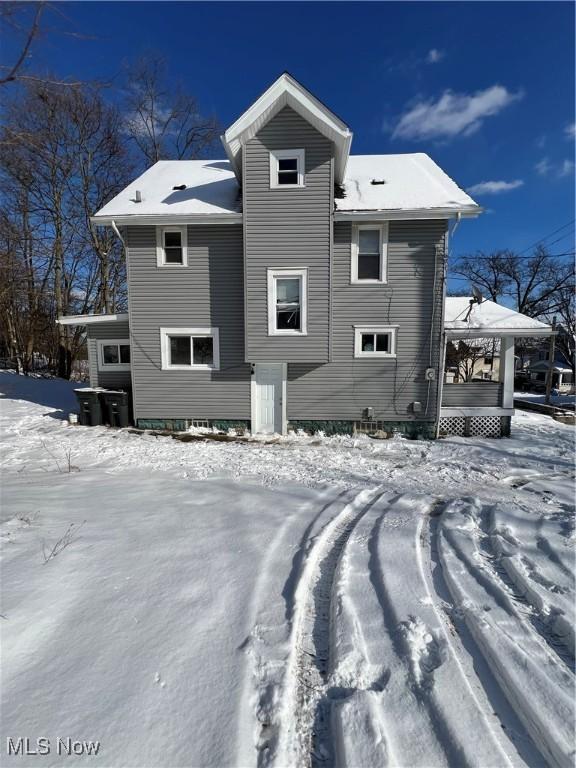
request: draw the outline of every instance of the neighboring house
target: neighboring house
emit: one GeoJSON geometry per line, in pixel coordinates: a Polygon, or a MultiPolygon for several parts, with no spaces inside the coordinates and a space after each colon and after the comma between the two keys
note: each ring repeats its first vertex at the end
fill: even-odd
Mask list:
{"type": "MultiPolygon", "coordinates": [[[[572,369],[562,362],[557,360],[553,363],[552,370],[552,387],[560,391],[568,391],[572,389],[574,385],[573,374],[572,369]]],[[[549,360],[540,360],[529,365],[527,371],[527,375],[530,382],[536,382],[542,385],[547,382],[550,365],[549,360]]]]}
{"type": "Polygon", "coordinates": [[[86,325],[92,386],[132,387],[134,414],[139,426],[182,426],[205,422],[224,427],[241,424],[258,433],[286,432],[288,427],[347,432],[364,422],[417,435],[434,436],[439,420],[443,361],[444,303],[448,222],[478,215],[481,209],[426,154],[351,156],[352,133],[346,124],[288,74],[283,74],[222,136],[227,160],[160,161],[94,215],[92,224],[112,227],[122,238],[126,249],[129,305],[127,315],[61,318],[59,322],[86,325]]]}
{"type": "Polygon", "coordinates": [[[448,342],[446,352],[446,366],[445,379],[447,383],[477,380],[499,381],[499,355],[500,347],[498,337],[489,339],[476,339],[472,341],[456,340],[448,342]]]}

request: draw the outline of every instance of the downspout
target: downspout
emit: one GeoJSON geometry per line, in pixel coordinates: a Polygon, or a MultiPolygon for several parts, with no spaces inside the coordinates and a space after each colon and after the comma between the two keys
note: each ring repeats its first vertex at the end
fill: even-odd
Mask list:
{"type": "Polygon", "coordinates": [[[114,220],[112,219],[111,223],[111,227],[114,232],[117,236],[121,242],[124,248],[126,248],[126,247],[125,243],[117,226],[114,220]]]}

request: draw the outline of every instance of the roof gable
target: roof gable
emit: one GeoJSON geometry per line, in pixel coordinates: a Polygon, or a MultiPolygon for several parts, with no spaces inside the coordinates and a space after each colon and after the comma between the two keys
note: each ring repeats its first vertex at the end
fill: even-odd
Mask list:
{"type": "Polygon", "coordinates": [[[291,76],[284,72],[225,132],[221,139],[229,159],[238,177],[241,173],[241,150],[243,145],[257,134],[260,129],[282,109],[288,106],[300,115],[335,145],[335,177],[337,182],[342,182],[344,177],[353,134],[344,122],[291,76]]]}

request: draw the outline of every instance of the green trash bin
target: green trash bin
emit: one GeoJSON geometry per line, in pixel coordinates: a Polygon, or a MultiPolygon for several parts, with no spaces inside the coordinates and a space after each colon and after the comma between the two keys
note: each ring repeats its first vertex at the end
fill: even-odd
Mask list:
{"type": "Polygon", "coordinates": [[[128,427],[130,423],[130,392],[122,390],[115,391],[111,390],[100,392],[101,401],[102,400],[104,416],[103,423],[111,427],[128,427]]]}
{"type": "Polygon", "coordinates": [[[102,411],[99,397],[100,393],[98,390],[90,389],[76,389],[75,391],[79,407],[79,424],[87,426],[96,426],[102,424],[102,411]]]}

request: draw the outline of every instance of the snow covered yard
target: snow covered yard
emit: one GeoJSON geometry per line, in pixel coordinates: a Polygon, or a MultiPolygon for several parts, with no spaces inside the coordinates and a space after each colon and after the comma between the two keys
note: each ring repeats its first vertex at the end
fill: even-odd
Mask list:
{"type": "Polygon", "coordinates": [[[26,379],[4,371],[0,376],[2,491],[2,619],[2,765],[194,766],[570,766],[574,758],[574,428],[535,414],[519,413],[510,440],[452,438],[435,442],[291,436],[276,443],[180,443],[170,438],[67,425],[62,416],[75,407],[71,384],[54,380],[26,379]],[[47,756],[7,756],[6,737],[50,738],[52,750],[47,756]],[[57,738],[100,742],[98,754],[69,757],[57,753],[57,738]]]}

